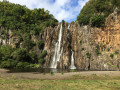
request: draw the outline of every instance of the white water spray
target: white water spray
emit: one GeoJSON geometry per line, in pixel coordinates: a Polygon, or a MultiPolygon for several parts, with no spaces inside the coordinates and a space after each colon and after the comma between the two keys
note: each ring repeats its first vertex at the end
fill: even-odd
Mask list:
{"type": "Polygon", "coordinates": [[[71,57],[71,64],[69,68],[72,69],[76,69],[75,65],[74,64],[74,53],[71,49],[72,54],[71,57]]]}
{"type": "Polygon", "coordinates": [[[51,67],[49,68],[57,68],[57,63],[60,61],[63,49],[63,47],[61,50],[61,46],[62,34],[62,25],[61,23],[61,28],[60,28],[58,40],[56,44],[55,45],[55,51],[53,56],[53,60],[51,64],[51,67]]]}

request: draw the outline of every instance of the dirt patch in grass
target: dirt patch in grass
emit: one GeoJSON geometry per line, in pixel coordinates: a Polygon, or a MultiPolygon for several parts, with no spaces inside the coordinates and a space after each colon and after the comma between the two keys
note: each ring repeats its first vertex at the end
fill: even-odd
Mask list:
{"type": "Polygon", "coordinates": [[[40,73],[7,73],[7,71],[1,70],[0,73],[0,90],[120,90],[120,72],[118,71],[98,71],[80,72],[64,73],[56,73],[52,74],[50,73],[46,74],[40,73]]]}

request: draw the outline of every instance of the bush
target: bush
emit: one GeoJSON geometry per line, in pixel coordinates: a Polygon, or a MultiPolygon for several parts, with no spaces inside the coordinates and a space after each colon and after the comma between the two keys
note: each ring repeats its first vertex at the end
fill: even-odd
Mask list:
{"type": "Polygon", "coordinates": [[[35,68],[39,68],[41,66],[39,64],[35,64],[35,68]]]}
{"type": "Polygon", "coordinates": [[[115,53],[116,55],[119,54],[119,50],[116,50],[115,53]]]}
{"type": "Polygon", "coordinates": [[[31,63],[38,63],[38,60],[37,55],[35,51],[30,51],[29,54],[31,61],[31,63]]]}
{"type": "Polygon", "coordinates": [[[47,55],[47,51],[45,49],[39,56],[39,58],[43,58],[47,55]]]}
{"type": "Polygon", "coordinates": [[[52,71],[49,72],[51,73],[49,74],[54,75],[54,72],[52,71]]]}
{"type": "Polygon", "coordinates": [[[12,53],[12,55],[13,59],[17,60],[19,63],[19,61],[26,62],[31,62],[31,59],[29,55],[25,49],[20,49],[20,48],[16,50],[12,53]]]}
{"type": "Polygon", "coordinates": [[[98,57],[100,53],[101,54],[99,50],[100,49],[96,49],[96,54],[98,57]]]}
{"type": "Polygon", "coordinates": [[[39,68],[41,66],[38,64],[30,64],[29,67],[32,68],[39,68]]]}
{"type": "Polygon", "coordinates": [[[18,48],[19,48],[19,43],[15,43],[15,47],[18,48]]]}
{"type": "Polygon", "coordinates": [[[2,56],[1,55],[2,60],[8,60],[6,59],[11,58],[11,54],[14,50],[15,49],[11,47],[13,46],[8,45],[4,45],[0,47],[0,51],[2,56]]]}
{"type": "Polygon", "coordinates": [[[46,61],[42,58],[40,58],[39,61],[40,64],[42,64],[46,61]]]}
{"type": "Polygon", "coordinates": [[[21,68],[19,69],[26,68],[30,68],[30,64],[27,62],[18,62],[16,66],[16,68],[21,68]]]}
{"type": "Polygon", "coordinates": [[[32,49],[34,45],[34,42],[29,39],[24,39],[23,44],[22,42],[22,47],[26,49],[28,51],[32,49]]]}
{"type": "Polygon", "coordinates": [[[39,63],[42,64],[45,62],[44,58],[47,54],[47,51],[45,49],[39,56],[39,63]]]}
{"type": "Polygon", "coordinates": [[[16,66],[17,62],[16,61],[12,59],[9,59],[5,61],[2,61],[0,67],[5,68],[14,68],[16,66]]]}
{"type": "Polygon", "coordinates": [[[105,18],[103,15],[97,15],[91,18],[91,26],[94,27],[103,27],[104,26],[105,18]]]}
{"type": "Polygon", "coordinates": [[[86,53],[88,59],[89,58],[90,59],[91,58],[91,54],[90,53],[86,53]]]}
{"type": "Polygon", "coordinates": [[[114,54],[110,54],[110,56],[113,60],[114,57],[114,54]]]}
{"type": "Polygon", "coordinates": [[[80,45],[82,45],[82,40],[80,40],[80,45]]]}
{"type": "Polygon", "coordinates": [[[85,48],[80,49],[83,51],[84,49],[85,48]]]}
{"type": "Polygon", "coordinates": [[[39,40],[37,43],[37,45],[39,49],[43,49],[44,48],[44,44],[42,40],[39,40]]]}
{"type": "Polygon", "coordinates": [[[0,63],[2,60],[2,56],[3,56],[1,52],[0,53],[0,63]]]}

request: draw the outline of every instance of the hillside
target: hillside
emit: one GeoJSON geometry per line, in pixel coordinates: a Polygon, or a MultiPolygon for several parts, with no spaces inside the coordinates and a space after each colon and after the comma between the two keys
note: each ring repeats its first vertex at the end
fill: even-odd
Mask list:
{"type": "Polygon", "coordinates": [[[0,67],[9,68],[15,67],[20,68],[28,67],[33,67],[37,65],[38,68],[39,66],[39,64],[44,62],[44,57],[46,53],[46,51],[43,51],[44,46],[44,42],[42,36],[43,33],[45,28],[51,26],[51,27],[55,27],[58,23],[58,21],[52,16],[54,15],[49,14],[49,12],[47,9],[46,12],[43,8],[41,9],[37,9],[31,10],[26,7],[27,6],[22,6],[18,4],[15,4],[5,1],[1,2],[0,3],[0,45],[1,43],[0,50],[0,67]]]}
{"type": "Polygon", "coordinates": [[[77,18],[77,22],[78,20],[79,24],[84,25],[91,25],[93,27],[97,26],[95,27],[100,27],[104,26],[106,17],[107,17],[113,12],[115,8],[120,8],[120,1],[118,0],[88,0],[90,1],[86,3],[86,4],[81,11],[78,17],[77,18]]]}

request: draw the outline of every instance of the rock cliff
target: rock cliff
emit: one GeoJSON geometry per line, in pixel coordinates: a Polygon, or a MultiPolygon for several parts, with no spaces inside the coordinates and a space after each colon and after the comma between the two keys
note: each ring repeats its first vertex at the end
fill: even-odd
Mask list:
{"type": "MultiPolygon", "coordinates": [[[[71,49],[74,53],[75,66],[79,69],[84,70],[120,70],[120,55],[119,51],[120,47],[120,12],[116,10],[115,12],[108,16],[105,23],[105,27],[99,28],[93,28],[88,25],[89,26],[81,26],[76,22],[74,22],[70,23],[70,28],[68,29],[69,24],[66,21],[63,25],[62,23],[63,28],[62,31],[62,35],[61,48],[63,48],[63,50],[60,61],[57,64],[57,68],[61,68],[66,69],[70,67],[71,63],[71,56],[72,54],[71,49]]],[[[48,51],[47,52],[47,56],[45,58],[45,62],[43,66],[46,67],[50,67],[53,59],[53,57],[55,50],[55,45],[57,41],[58,43],[58,37],[61,24],[61,23],[57,25],[59,26],[53,27],[49,27],[44,30],[44,33],[39,36],[40,37],[31,36],[31,39],[35,42],[36,42],[41,39],[44,41],[44,50],[48,51]]],[[[19,43],[21,46],[22,42],[19,42],[19,38],[14,35],[9,29],[4,36],[1,32],[0,39],[0,44],[3,45],[9,44],[15,47],[15,43],[19,43]],[[3,38],[6,37],[8,38],[3,38]]],[[[41,53],[41,49],[40,51],[36,46],[35,49],[36,49],[38,54],[41,53]]]]}
{"type": "MultiPolygon", "coordinates": [[[[73,22],[70,24],[70,28],[69,30],[67,29],[69,24],[67,23],[66,22],[63,26],[62,39],[62,43],[61,47],[63,47],[63,51],[60,62],[58,62],[57,68],[69,68],[69,67],[71,63],[71,53],[72,55],[71,48],[74,52],[75,65],[78,69],[87,70],[119,70],[120,68],[120,57],[119,53],[120,43],[120,16],[119,12],[113,12],[106,20],[105,27],[101,28],[93,28],[89,26],[80,26],[77,22],[73,22]]],[[[48,55],[46,57],[46,63],[43,65],[46,67],[50,67],[53,57],[54,53],[55,43],[57,42],[60,26],[60,24],[54,28],[50,27],[45,29],[44,36],[45,45],[44,49],[47,50],[48,55]]]]}

